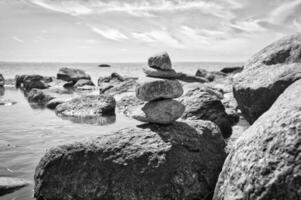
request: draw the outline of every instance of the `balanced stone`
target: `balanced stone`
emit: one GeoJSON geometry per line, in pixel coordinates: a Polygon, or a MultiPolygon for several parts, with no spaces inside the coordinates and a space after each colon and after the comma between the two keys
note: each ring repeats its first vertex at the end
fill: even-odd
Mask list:
{"type": "Polygon", "coordinates": [[[159,78],[174,79],[178,78],[182,75],[180,74],[179,74],[174,70],[173,69],[167,70],[154,69],[148,68],[143,68],[143,70],[146,75],[150,77],[159,78]]]}
{"type": "Polygon", "coordinates": [[[181,117],[181,116],[185,110],[185,106],[181,103],[175,100],[168,99],[164,100],[152,101],[147,103],[140,109],[133,113],[132,117],[138,121],[154,123],[163,124],[169,124],[181,117]]]}
{"type": "Polygon", "coordinates": [[[171,61],[167,52],[164,52],[157,54],[153,56],[148,59],[148,63],[149,67],[162,70],[171,70],[172,68],[172,66],[171,61]]]}
{"type": "Polygon", "coordinates": [[[141,84],[140,83],[136,89],[136,94],[137,98],[142,100],[145,101],[150,101],[160,99],[167,99],[176,98],[180,97],[183,93],[183,89],[181,84],[179,81],[175,80],[171,80],[157,79],[159,80],[154,80],[146,81],[141,84]]]}

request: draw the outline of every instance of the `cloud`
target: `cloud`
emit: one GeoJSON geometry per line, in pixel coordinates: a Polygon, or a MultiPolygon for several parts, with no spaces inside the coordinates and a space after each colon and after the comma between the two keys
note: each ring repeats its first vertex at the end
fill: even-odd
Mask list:
{"type": "Polygon", "coordinates": [[[299,0],[294,0],[292,1],[286,2],[286,1],[279,5],[276,9],[271,12],[269,17],[268,20],[270,22],[275,24],[279,24],[286,23],[292,16],[294,17],[299,14],[300,17],[301,7],[301,1],[299,0]]]}
{"type": "Polygon", "coordinates": [[[96,33],[107,39],[114,40],[114,41],[118,41],[126,39],[128,39],[128,37],[119,31],[120,30],[108,28],[102,29],[96,28],[98,27],[90,26],[91,30],[96,33]]]}
{"type": "Polygon", "coordinates": [[[24,43],[24,41],[18,37],[17,36],[13,36],[12,39],[20,43],[24,43]]]}

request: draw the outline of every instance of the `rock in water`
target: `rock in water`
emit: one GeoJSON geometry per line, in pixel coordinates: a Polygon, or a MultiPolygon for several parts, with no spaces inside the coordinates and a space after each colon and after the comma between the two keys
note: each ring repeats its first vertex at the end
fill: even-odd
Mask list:
{"type": "Polygon", "coordinates": [[[90,95],[88,96],[78,97],[70,100],[58,105],[56,108],[56,112],[64,116],[83,117],[94,116],[111,115],[115,114],[115,109],[116,103],[114,97],[107,95],[108,96],[102,95],[90,95]]]}
{"type": "Polygon", "coordinates": [[[37,89],[45,89],[49,87],[48,83],[52,81],[52,78],[50,77],[46,77],[39,75],[22,75],[21,77],[17,76],[16,83],[16,84],[18,87],[22,84],[23,84],[23,88],[28,91],[29,91],[34,88],[37,89]]]}
{"type": "Polygon", "coordinates": [[[257,200],[282,199],[291,200],[300,199],[301,195],[301,115],[301,79],[287,88],[279,97],[270,109],[265,113],[249,128],[240,136],[227,158],[215,189],[214,200],[257,200]]]}
{"type": "Polygon", "coordinates": [[[26,186],[29,185],[29,182],[22,179],[9,177],[0,177],[0,196],[1,196],[5,194],[10,193],[21,188],[26,186]]]}
{"type": "Polygon", "coordinates": [[[226,67],[220,70],[220,72],[227,74],[234,73],[238,73],[242,71],[243,69],[244,68],[240,66],[236,66],[234,67],[226,67]]]}
{"type": "Polygon", "coordinates": [[[155,69],[163,70],[171,70],[172,68],[172,66],[170,58],[167,52],[164,52],[157,54],[153,56],[148,59],[148,66],[155,69]]]}
{"type": "Polygon", "coordinates": [[[181,84],[179,81],[175,80],[154,79],[150,79],[138,85],[136,89],[136,95],[138,99],[145,101],[150,101],[160,99],[164,99],[162,98],[168,99],[180,97],[183,93],[183,89],[181,84]]]}
{"type": "Polygon", "coordinates": [[[205,200],[211,196],[219,173],[226,156],[224,151],[225,143],[218,129],[214,123],[206,121],[197,121],[188,123],[178,122],[168,125],[147,124],[137,127],[125,129],[112,134],[102,136],[89,142],[75,143],[54,148],[47,152],[38,165],[35,172],[35,190],[34,195],[37,200],[69,200],[73,199],[80,200],[94,199],[119,200],[165,200],[169,199],[178,200],[186,199],[190,200],[194,199],[205,200]]]}
{"type": "Polygon", "coordinates": [[[78,69],[74,69],[65,67],[63,68],[61,68],[57,74],[57,79],[60,79],[69,82],[71,81],[75,83],[79,80],[82,79],[86,79],[91,80],[91,77],[82,70],[78,69]]]}
{"type": "Polygon", "coordinates": [[[4,78],[2,74],[0,74],[0,87],[3,87],[5,83],[5,82],[4,78]]]}
{"type": "Polygon", "coordinates": [[[234,95],[243,114],[249,123],[253,123],[260,115],[267,111],[280,94],[291,84],[295,81],[301,78],[301,33],[299,33],[282,39],[268,46],[253,56],[246,64],[242,72],[236,75],[234,82],[234,87],[233,89],[234,95]]]}
{"type": "Polygon", "coordinates": [[[73,87],[75,88],[79,88],[85,86],[96,86],[94,84],[91,80],[85,79],[81,79],[79,80],[75,83],[73,87]]]}
{"type": "Polygon", "coordinates": [[[146,103],[142,108],[142,109],[139,108],[136,113],[134,113],[132,117],[138,121],[154,123],[163,124],[169,124],[181,117],[185,109],[185,106],[179,102],[175,100],[167,99],[168,100],[163,100],[153,101],[146,103]]]}

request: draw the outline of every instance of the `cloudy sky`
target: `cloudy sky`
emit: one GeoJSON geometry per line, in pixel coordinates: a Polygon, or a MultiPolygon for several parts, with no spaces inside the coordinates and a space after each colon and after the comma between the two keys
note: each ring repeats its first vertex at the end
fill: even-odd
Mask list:
{"type": "Polygon", "coordinates": [[[271,42],[285,35],[301,31],[301,0],[0,0],[0,61],[52,61],[99,62],[103,61],[116,62],[144,61],[147,57],[155,52],[165,50],[170,53],[174,61],[244,61],[255,52],[271,42]]]}

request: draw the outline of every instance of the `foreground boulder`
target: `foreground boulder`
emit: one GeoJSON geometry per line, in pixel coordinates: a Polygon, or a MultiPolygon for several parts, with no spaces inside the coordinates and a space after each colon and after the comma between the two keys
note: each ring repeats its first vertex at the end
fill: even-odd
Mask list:
{"type": "Polygon", "coordinates": [[[169,199],[180,200],[185,199],[190,200],[197,199],[202,200],[209,199],[212,194],[216,181],[226,155],[224,151],[225,144],[218,128],[212,123],[207,121],[188,122],[176,122],[170,125],[161,126],[154,124],[147,124],[132,128],[124,129],[113,134],[105,135],[90,141],[60,146],[52,149],[42,158],[35,171],[35,188],[34,195],[37,200],[88,200],[104,199],[111,200],[164,200],[169,199]]]}
{"type": "Polygon", "coordinates": [[[249,128],[240,137],[236,142],[225,162],[217,184],[215,189],[214,200],[253,200],[282,199],[291,200],[300,199],[301,193],[301,134],[301,79],[287,88],[279,97],[270,109],[265,113],[249,128]]]}
{"type": "Polygon", "coordinates": [[[0,177],[0,196],[4,195],[8,193],[14,192],[14,191],[26,186],[29,185],[29,182],[22,179],[10,177],[0,177]]]}
{"type": "Polygon", "coordinates": [[[4,78],[2,74],[0,74],[0,87],[4,87],[5,83],[5,82],[4,78]]]}
{"type": "Polygon", "coordinates": [[[75,84],[78,80],[82,79],[86,79],[91,80],[91,77],[82,70],[78,69],[69,68],[65,67],[62,67],[57,74],[57,79],[60,79],[69,82],[73,82],[75,84]]]}
{"type": "Polygon", "coordinates": [[[262,114],[267,111],[280,94],[291,84],[295,81],[301,78],[301,33],[299,33],[282,39],[268,46],[253,56],[246,64],[242,72],[236,75],[234,82],[234,95],[244,116],[251,124],[262,114]]]}
{"type": "Polygon", "coordinates": [[[115,109],[116,103],[114,97],[110,96],[100,95],[87,95],[89,96],[84,96],[75,98],[58,105],[56,108],[56,112],[61,115],[65,116],[82,117],[89,117],[107,115],[114,115],[115,113],[115,109]]]}

